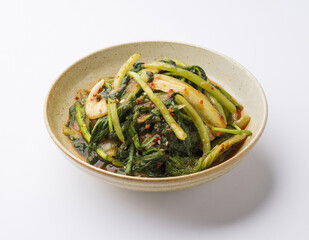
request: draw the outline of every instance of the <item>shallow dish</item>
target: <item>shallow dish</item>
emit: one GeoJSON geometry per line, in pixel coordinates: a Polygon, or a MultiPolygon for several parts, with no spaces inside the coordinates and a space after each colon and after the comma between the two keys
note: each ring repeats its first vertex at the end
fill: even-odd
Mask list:
{"type": "Polygon", "coordinates": [[[67,69],[54,83],[51,88],[46,99],[44,116],[47,129],[52,139],[69,160],[80,168],[91,174],[100,178],[107,182],[116,186],[132,190],[145,191],[154,191],[152,192],[177,190],[196,186],[208,182],[224,174],[233,168],[257,142],[263,131],[267,120],[267,102],[263,90],[253,75],[237,62],[221,54],[211,50],[185,44],[170,42],[138,42],[119,45],[101,50],[90,55],[80,60],[67,69]],[[62,127],[68,116],[68,111],[78,90],[89,87],[99,79],[104,76],[114,75],[120,67],[133,53],[137,53],[141,54],[140,61],[150,62],[165,57],[176,58],[189,64],[195,64],[200,66],[205,69],[207,76],[218,83],[240,102],[245,107],[245,113],[251,116],[251,120],[247,128],[254,134],[246,140],[244,144],[236,154],[225,162],[211,168],[192,174],[174,177],[156,178],[152,178],[136,177],[121,175],[97,168],[87,163],[78,156],[67,139],[62,133],[62,127]]]}

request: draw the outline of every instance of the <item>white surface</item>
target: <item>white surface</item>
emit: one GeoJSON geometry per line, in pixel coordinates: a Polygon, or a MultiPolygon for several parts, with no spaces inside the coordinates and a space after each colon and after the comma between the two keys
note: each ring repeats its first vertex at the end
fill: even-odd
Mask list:
{"type": "Polygon", "coordinates": [[[308,109],[309,1],[177,1],[173,2],[113,1],[72,1],[52,1],[48,3],[41,1],[7,1],[1,3],[0,14],[1,117],[0,218],[0,239],[217,239],[309,239],[308,223],[309,219],[308,169],[309,163],[307,147],[309,113],[308,109]],[[269,103],[269,120],[264,134],[254,149],[237,168],[226,175],[212,182],[192,189],[167,193],[143,193],[126,191],[112,187],[83,173],[66,160],[49,137],[43,122],[43,105],[46,94],[53,81],[73,62],[94,51],[119,43],[143,40],[168,40],[197,44],[223,53],[237,60],[255,75],[264,89],[269,103]]]}

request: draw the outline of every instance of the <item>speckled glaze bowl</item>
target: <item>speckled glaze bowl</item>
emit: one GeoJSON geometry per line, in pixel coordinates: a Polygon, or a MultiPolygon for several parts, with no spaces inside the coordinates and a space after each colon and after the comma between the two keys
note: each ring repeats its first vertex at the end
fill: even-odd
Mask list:
{"type": "Polygon", "coordinates": [[[267,119],[267,102],[263,90],[253,75],[237,62],[221,54],[211,50],[185,44],[170,42],[137,42],[114,46],[96,52],[80,60],[67,69],[53,84],[47,96],[44,113],[46,126],[49,133],[54,142],[69,160],[81,169],[115,186],[127,189],[141,191],[150,191],[154,192],[178,190],[193,187],[210,181],[226,173],[237,165],[240,161],[252,148],[260,137],[264,129],[267,119]],[[102,77],[116,74],[119,69],[126,60],[134,53],[139,53],[141,57],[139,61],[149,62],[161,59],[164,57],[176,58],[189,64],[193,64],[201,66],[209,77],[220,85],[234,96],[244,107],[245,113],[251,116],[251,120],[247,128],[252,131],[253,135],[248,138],[240,150],[230,159],[212,168],[196,173],[177,177],[155,178],[134,177],[121,175],[97,168],[87,163],[80,158],[73,149],[66,137],[62,133],[62,126],[66,122],[68,115],[68,110],[74,101],[74,97],[78,90],[88,87],[102,77]]]}

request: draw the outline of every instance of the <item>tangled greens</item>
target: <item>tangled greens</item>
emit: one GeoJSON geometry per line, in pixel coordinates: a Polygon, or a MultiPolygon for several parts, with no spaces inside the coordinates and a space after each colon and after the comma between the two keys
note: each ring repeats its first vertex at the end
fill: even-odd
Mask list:
{"type": "Polygon", "coordinates": [[[244,129],[250,121],[250,117],[241,113],[243,107],[228,93],[209,79],[202,68],[196,65],[190,66],[183,62],[176,59],[165,58],[158,62],[148,63],[137,62],[140,54],[133,54],[114,77],[101,78],[90,91],[81,90],[75,98],[75,102],[69,110],[69,118],[63,129],[63,133],[67,136],[78,153],[85,157],[86,161],[91,165],[121,174],[148,177],[162,177],[177,176],[197,172],[211,167],[224,161],[236,151],[251,132],[244,129]]]}

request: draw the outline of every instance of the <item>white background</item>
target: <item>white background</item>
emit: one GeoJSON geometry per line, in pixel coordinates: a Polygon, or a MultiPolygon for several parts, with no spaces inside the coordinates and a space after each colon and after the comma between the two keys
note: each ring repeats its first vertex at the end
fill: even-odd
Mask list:
{"type": "Polygon", "coordinates": [[[0,239],[219,239],[309,239],[309,189],[308,129],[309,115],[308,103],[309,73],[309,1],[304,1],[148,1],[108,1],[1,1],[0,12],[0,83],[1,91],[0,146],[1,150],[0,173],[0,239]],[[163,193],[145,193],[126,191],[106,184],[83,173],[66,160],[51,140],[44,126],[43,115],[44,99],[53,81],[72,63],[94,51],[120,43],[143,40],[168,40],[195,44],[219,51],[237,60],[255,75],[264,89],[269,103],[269,117],[265,132],[255,147],[238,167],[217,180],[192,189],[163,193]]]}

